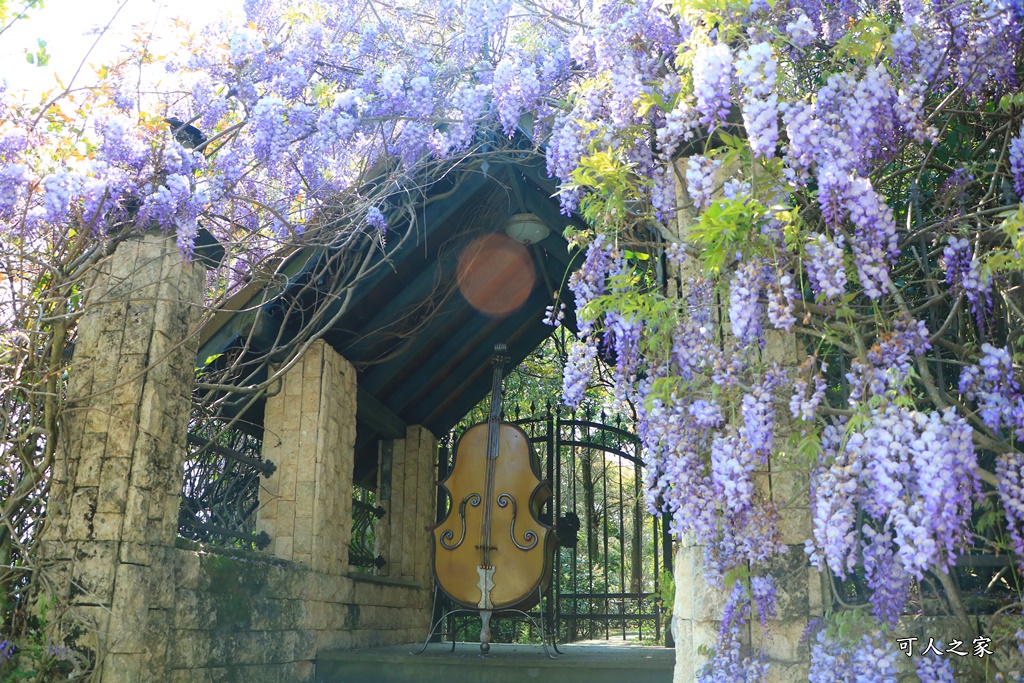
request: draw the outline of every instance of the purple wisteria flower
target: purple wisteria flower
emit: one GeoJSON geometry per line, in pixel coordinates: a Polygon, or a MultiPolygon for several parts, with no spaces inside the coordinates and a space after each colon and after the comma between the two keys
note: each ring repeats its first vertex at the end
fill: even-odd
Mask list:
{"type": "Polygon", "coordinates": [[[195,239],[198,232],[198,224],[196,220],[192,219],[191,220],[185,219],[186,220],[175,221],[177,227],[176,236],[176,241],[179,251],[188,258],[193,257],[195,239]]]}
{"type": "Polygon", "coordinates": [[[827,639],[826,632],[823,627],[815,635],[810,648],[810,667],[808,679],[809,683],[849,683],[849,652],[838,643],[827,639]]]}
{"type": "Polygon", "coordinates": [[[998,348],[986,343],[981,348],[982,353],[977,366],[967,366],[962,370],[959,383],[959,390],[967,399],[976,401],[978,405],[979,415],[986,426],[997,432],[1004,426],[1010,429],[1018,439],[1024,438],[1024,398],[1020,384],[1014,377],[1012,358],[1008,348],[998,348]]]}
{"type": "Polygon", "coordinates": [[[375,230],[378,239],[381,245],[386,244],[387,232],[388,228],[386,219],[381,211],[378,207],[374,206],[367,209],[365,220],[368,225],[375,230]]]}
{"type": "Polygon", "coordinates": [[[685,176],[689,195],[692,200],[697,212],[710,206],[716,180],[717,169],[721,166],[721,160],[712,160],[698,154],[687,159],[687,170],[685,176]]]}
{"type": "Polygon", "coordinates": [[[844,238],[840,235],[834,241],[825,235],[818,235],[816,239],[808,244],[806,248],[808,259],[803,262],[807,271],[813,291],[824,296],[826,301],[835,299],[844,295],[846,291],[847,278],[844,263],[844,238]]]}
{"type": "Polygon", "coordinates": [[[851,243],[859,278],[866,295],[873,299],[880,297],[887,290],[889,262],[894,261],[899,254],[895,222],[892,210],[877,193],[866,178],[855,177],[847,185],[845,206],[855,230],[851,243]]]}
{"type": "Polygon", "coordinates": [[[537,77],[535,65],[517,56],[508,55],[500,61],[495,69],[492,86],[495,106],[504,134],[510,136],[515,132],[523,112],[534,107],[541,93],[541,84],[537,77]]]}
{"type": "Polygon", "coordinates": [[[789,332],[796,320],[793,310],[793,302],[799,299],[791,274],[786,273],[776,276],[775,272],[769,270],[766,278],[769,284],[767,288],[768,298],[767,314],[769,321],[774,328],[789,332]]]}
{"type": "MultiPolygon", "coordinates": [[[[810,397],[807,396],[809,386],[807,381],[800,379],[793,381],[793,392],[789,405],[792,416],[796,419],[801,419],[807,421],[813,421],[817,407],[825,397],[827,383],[819,372],[813,376],[814,390],[810,397]]],[[[821,372],[826,371],[828,366],[825,362],[821,364],[821,372]]]]}
{"type": "Polygon", "coordinates": [[[866,580],[872,592],[871,598],[872,612],[880,623],[895,627],[910,593],[912,578],[897,561],[893,546],[893,538],[889,532],[879,533],[867,524],[860,529],[864,540],[862,553],[866,580]]]}
{"type": "Polygon", "coordinates": [[[792,181],[803,184],[820,148],[821,122],[815,115],[815,108],[813,104],[801,101],[796,101],[780,106],[786,127],[788,142],[785,153],[787,168],[787,174],[792,181]]]}
{"type": "Polygon", "coordinates": [[[671,242],[665,249],[665,256],[668,261],[677,267],[683,265],[687,258],[686,251],[686,245],[681,242],[671,242]]]}
{"type": "Polygon", "coordinates": [[[736,433],[716,437],[711,446],[711,462],[712,480],[717,490],[721,491],[725,507],[732,513],[748,511],[753,502],[753,490],[752,476],[755,466],[754,452],[736,433]]]}
{"type": "Polygon", "coordinates": [[[855,642],[841,642],[829,639],[826,629],[819,628],[810,649],[810,668],[809,683],[897,683],[897,663],[899,652],[891,643],[886,634],[879,630],[864,635],[855,642]]]}
{"type": "Polygon", "coordinates": [[[259,100],[253,111],[250,124],[253,137],[253,152],[257,159],[271,164],[279,162],[287,156],[290,140],[287,116],[288,107],[283,99],[276,95],[268,95],[259,100]]]}
{"type": "Polygon", "coordinates": [[[878,339],[866,354],[871,366],[859,366],[860,372],[850,373],[848,377],[855,391],[860,391],[865,382],[872,385],[868,389],[874,394],[881,394],[886,388],[902,391],[910,375],[910,369],[913,358],[922,354],[931,348],[929,331],[924,321],[902,316],[895,320],[892,332],[880,334],[878,339]]]}
{"type": "Polygon", "coordinates": [[[564,370],[563,385],[563,402],[572,409],[578,407],[582,401],[593,371],[597,356],[597,347],[590,339],[583,341],[574,341],[570,344],[564,370]]]}
{"type": "Polygon", "coordinates": [[[802,11],[798,10],[797,17],[786,24],[785,29],[791,43],[798,48],[803,48],[807,47],[817,39],[817,31],[814,25],[807,15],[802,11]]]}
{"type": "Polygon", "coordinates": [[[740,636],[741,630],[739,626],[734,626],[718,640],[712,659],[697,676],[697,683],[762,683],[767,680],[769,664],[763,651],[751,652],[749,647],[745,647],[740,636]]]}
{"type": "Polygon", "coordinates": [[[720,43],[712,46],[701,46],[694,55],[693,74],[694,94],[697,100],[697,108],[700,113],[700,122],[712,129],[727,118],[731,102],[731,91],[733,64],[731,52],[726,44],[720,43]]]}
{"type": "Polygon", "coordinates": [[[739,180],[734,178],[730,178],[724,184],[722,190],[723,196],[727,199],[737,199],[750,196],[752,187],[749,182],[739,180]]]}
{"type": "MultiPolygon", "coordinates": [[[[929,570],[947,571],[954,563],[980,487],[970,426],[950,408],[943,412],[922,413],[893,405],[872,411],[866,424],[846,435],[845,445],[835,427],[828,427],[822,437],[823,461],[832,463],[812,476],[812,501],[814,544],[809,546],[812,564],[821,567],[823,559],[837,576],[845,576],[855,565],[856,536],[854,511],[859,508],[888,534],[891,529],[894,557],[904,572],[919,579],[929,570]]],[[[890,614],[883,603],[893,592],[882,591],[877,594],[877,613],[890,614]]],[[[874,562],[880,567],[885,563],[881,550],[876,550],[874,562]]],[[[875,537],[861,529],[868,541],[875,537]]]]}
{"type": "Polygon", "coordinates": [[[731,283],[729,297],[729,319],[732,326],[732,333],[741,344],[751,344],[760,339],[761,329],[760,319],[762,308],[759,300],[763,284],[762,266],[754,261],[746,261],[736,270],[731,283]]]}
{"type": "Polygon", "coordinates": [[[605,344],[614,351],[615,359],[613,396],[615,400],[614,406],[617,411],[630,397],[630,387],[635,384],[637,371],[640,363],[639,346],[642,325],[635,316],[625,317],[614,311],[609,311],[605,316],[604,326],[605,332],[605,344]]]}
{"type": "Polygon", "coordinates": [[[698,428],[707,429],[715,428],[721,426],[723,422],[723,416],[720,408],[717,403],[701,399],[697,399],[689,406],[688,411],[698,428]]]}
{"type": "Polygon", "coordinates": [[[764,627],[768,621],[776,619],[776,587],[774,578],[770,573],[763,576],[755,576],[751,578],[750,589],[752,600],[757,607],[759,623],[764,627]]]}
{"type": "Polygon", "coordinates": [[[1009,150],[1009,160],[1014,183],[1015,190],[1019,198],[1024,196],[1024,126],[1022,126],[1022,130],[1011,142],[1009,150]]]}
{"type": "Polygon", "coordinates": [[[991,275],[983,270],[980,262],[967,239],[951,236],[947,245],[942,252],[946,270],[946,281],[958,292],[963,292],[969,302],[979,324],[984,329],[985,314],[992,308],[992,286],[991,275]]]}
{"type": "Polygon", "coordinates": [[[996,474],[999,480],[998,490],[1001,503],[1006,513],[1007,521],[1007,530],[1009,534],[1012,549],[1019,559],[1020,566],[1024,569],[1024,549],[1024,462],[1014,454],[1003,454],[996,459],[996,474]]]}
{"type": "MultiPolygon", "coordinates": [[[[955,673],[953,667],[952,661],[938,656],[932,653],[914,658],[914,664],[915,670],[922,683],[956,683],[955,673]]],[[[936,646],[941,650],[944,644],[940,641],[936,646]]]]}
{"type": "Polygon", "coordinates": [[[750,145],[755,156],[773,156],[778,140],[778,96],[773,92],[777,76],[776,65],[769,43],[763,42],[751,46],[738,54],[735,64],[737,80],[743,85],[742,105],[742,114],[750,145]]]}
{"type": "Polygon", "coordinates": [[[863,636],[852,654],[852,681],[856,683],[896,683],[898,674],[897,663],[899,655],[898,651],[886,634],[879,630],[863,636]]]}
{"type": "Polygon", "coordinates": [[[18,206],[27,194],[28,185],[31,179],[30,169],[26,164],[18,163],[11,163],[0,166],[0,217],[7,218],[14,216],[18,206]]]}
{"type": "Polygon", "coordinates": [[[819,165],[817,172],[818,189],[818,202],[828,225],[833,228],[838,228],[845,215],[844,206],[850,180],[849,175],[840,168],[836,163],[830,161],[819,165]]]}
{"type": "Polygon", "coordinates": [[[823,463],[830,457],[831,463],[812,472],[811,483],[811,505],[814,541],[808,540],[806,546],[811,565],[823,570],[826,566],[839,578],[847,577],[854,569],[858,560],[858,539],[856,527],[858,478],[862,468],[861,463],[839,448],[843,438],[842,431],[834,425],[827,425],[821,436],[823,463]]]}
{"type": "Polygon", "coordinates": [[[743,581],[738,580],[734,583],[723,608],[723,616],[719,632],[719,638],[727,638],[733,627],[739,627],[748,623],[751,613],[751,595],[743,581]]]}
{"type": "Polygon", "coordinates": [[[697,112],[684,97],[678,96],[674,107],[665,114],[664,124],[657,129],[656,136],[658,143],[660,157],[667,161],[671,160],[680,142],[694,138],[694,129],[697,123],[697,112]]]}
{"type": "Polygon", "coordinates": [[[576,310],[578,315],[580,336],[587,336],[593,328],[593,319],[581,314],[588,303],[605,293],[605,280],[610,264],[611,255],[610,251],[604,244],[605,236],[599,234],[588,247],[586,257],[580,268],[570,276],[568,283],[570,290],[574,293],[576,310]]]}
{"type": "Polygon", "coordinates": [[[545,311],[545,315],[543,319],[544,324],[557,328],[561,325],[565,315],[565,303],[560,301],[556,303],[558,305],[552,304],[546,307],[545,311]]]}
{"type": "MultiPolygon", "coordinates": [[[[577,117],[560,114],[553,124],[551,135],[548,141],[546,161],[549,176],[557,177],[564,183],[569,183],[573,173],[584,153],[590,136],[584,130],[577,117]]],[[[562,187],[559,194],[561,212],[568,215],[576,208],[579,198],[579,190],[562,187]]]]}

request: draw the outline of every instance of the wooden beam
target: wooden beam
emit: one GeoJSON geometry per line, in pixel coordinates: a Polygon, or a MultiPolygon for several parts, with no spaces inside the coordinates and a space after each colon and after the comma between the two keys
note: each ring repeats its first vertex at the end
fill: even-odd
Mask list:
{"type": "MultiPolygon", "coordinates": [[[[477,357],[486,340],[492,338],[502,330],[509,329],[509,319],[491,319],[474,312],[461,332],[456,331],[446,336],[447,341],[410,376],[397,388],[402,397],[401,411],[411,413],[418,412],[427,395],[433,396],[433,401],[449,398],[449,394],[436,395],[436,387],[455,376],[461,381],[465,379],[466,373],[475,374],[477,362],[473,360],[467,363],[467,359],[477,357]]],[[[493,342],[483,353],[482,365],[486,366],[486,360],[493,352],[493,342]]]]}
{"type": "MultiPolygon", "coordinates": [[[[293,246],[282,250],[270,260],[268,266],[258,271],[253,277],[253,281],[228,301],[225,305],[201,331],[201,345],[197,358],[200,364],[209,356],[225,351],[236,338],[246,336],[253,319],[242,312],[256,308],[284,292],[295,278],[311,270],[324,254],[324,247],[298,249],[293,246]],[[284,275],[285,284],[276,283],[284,275]]],[[[492,181],[479,173],[464,173],[455,183],[450,195],[431,204],[419,207],[421,236],[425,238],[438,226],[442,225],[463,206],[468,198],[492,181]]],[[[417,252],[422,243],[420,236],[410,235],[408,239],[398,241],[398,245],[383,257],[381,261],[390,261],[389,265],[379,264],[375,273],[359,285],[355,296],[350,303],[350,310],[359,305],[364,297],[388,277],[394,275],[394,268],[417,252]]],[[[340,302],[329,307],[325,319],[330,319],[337,312],[340,302]]]]}
{"type": "Polygon", "coordinates": [[[471,339],[465,340],[465,347],[454,362],[443,372],[436,375],[440,380],[429,384],[421,382],[412,385],[424,387],[409,398],[402,410],[418,423],[435,428],[432,420],[454,405],[463,413],[484,396],[489,386],[489,363],[495,342],[506,342],[518,363],[552,330],[541,322],[545,300],[539,289],[535,289],[519,314],[486,326],[471,339]],[[531,337],[528,350],[522,351],[520,340],[532,330],[537,331],[536,342],[531,337]]]}
{"type": "Polygon", "coordinates": [[[463,301],[459,293],[438,310],[427,324],[418,330],[415,337],[407,339],[394,349],[389,360],[367,369],[364,373],[364,386],[381,396],[391,395],[397,388],[408,384],[410,375],[437,372],[436,361],[438,354],[454,353],[461,345],[459,341],[460,331],[473,324],[475,311],[463,301]]]}
{"type": "Polygon", "coordinates": [[[266,266],[255,272],[252,281],[226,302],[200,330],[200,346],[197,356],[197,367],[201,367],[209,356],[223,352],[239,337],[246,337],[253,324],[263,317],[261,310],[266,304],[283,293],[287,285],[278,283],[282,276],[288,282],[312,269],[324,252],[319,248],[299,250],[289,248],[272,257],[266,266]]]}
{"type": "MultiPolygon", "coordinates": [[[[467,411],[487,395],[490,387],[490,372],[484,372],[472,382],[467,382],[453,391],[449,399],[432,407],[425,401],[424,406],[429,407],[429,414],[417,417],[417,422],[437,433],[443,434],[448,431],[463,418],[467,411]]],[[[510,353],[508,369],[513,368],[523,361],[552,331],[544,325],[544,329],[522,329],[522,334],[513,337],[513,348],[520,349],[519,353],[510,353]]]]}
{"type": "MultiPolygon", "coordinates": [[[[340,351],[345,357],[354,362],[373,359],[366,357],[373,349],[387,339],[389,329],[399,324],[413,312],[421,311],[423,306],[436,305],[430,302],[435,288],[442,279],[441,273],[446,272],[454,273],[458,260],[458,249],[450,249],[438,258],[425,264],[418,274],[398,295],[393,298],[368,321],[360,327],[358,338],[340,351]]],[[[432,313],[437,313],[440,307],[432,313]]]]}
{"type": "Polygon", "coordinates": [[[406,435],[406,423],[394,412],[369,391],[361,386],[357,390],[357,421],[362,423],[374,432],[382,437],[390,439],[404,439],[406,435]]]}

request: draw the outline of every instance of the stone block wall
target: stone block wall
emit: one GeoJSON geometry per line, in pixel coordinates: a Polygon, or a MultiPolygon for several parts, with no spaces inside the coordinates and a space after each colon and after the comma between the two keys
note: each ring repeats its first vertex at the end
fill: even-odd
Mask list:
{"type": "Polygon", "coordinates": [[[267,550],[276,557],[303,563],[315,570],[328,573],[346,573],[348,569],[348,548],[351,532],[352,479],[356,422],[356,373],[353,367],[322,340],[317,340],[283,377],[274,394],[267,398],[264,421],[263,457],[277,465],[276,474],[262,481],[256,531],[268,532],[272,544],[267,550]]]}
{"type": "Polygon", "coordinates": [[[212,550],[175,540],[205,273],[201,266],[183,260],[172,237],[147,236],[120,244],[114,255],[99,266],[86,295],[87,308],[79,325],[46,525],[41,538],[43,558],[52,568],[58,610],[66,615],[54,639],[95,655],[97,683],[166,683],[177,681],[313,683],[315,654],[320,650],[417,642],[427,634],[432,595],[425,525],[431,521],[436,441],[425,429],[410,426],[404,439],[394,441],[393,496],[388,577],[349,576],[348,561],[356,416],[356,373],[350,364],[319,340],[287,371],[266,406],[265,456],[278,466],[275,475],[262,481],[257,527],[270,533],[274,543],[267,553],[212,550]]]}
{"type": "Polygon", "coordinates": [[[172,558],[197,344],[197,323],[202,304],[205,269],[182,259],[173,237],[151,235],[121,243],[112,257],[100,264],[85,294],[86,308],[77,330],[77,342],[69,373],[68,394],[41,551],[55,569],[57,606],[69,608],[57,639],[95,655],[98,669],[95,681],[156,681],[165,667],[167,632],[173,607],[172,558]]]}
{"type": "Polygon", "coordinates": [[[317,651],[413,643],[426,638],[432,597],[424,523],[434,511],[425,494],[432,484],[436,449],[434,437],[422,427],[408,427],[406,438],[392,442],[391,495],[383,521],[390,525],[387,578],[349,573],[348,546],[350,539],[357,386],[354,367],[322,341],[316,341],[284,375],[274,394],[267,398],[263,457],[274,462],[278,471],[261,483],[257,530],[269,533],[272,544],[262,553],[206,548],[182,542],[174,557],[173,629],[170,634],[169,683],[204,681],[223,683],[312,683],[317,651]]]}
{"type": "Polygon", "coordinates": [[[169,651],[169,683],[256,683],[313,683],[316,652],[333,649],[368,647],[418,642],[425,638],[430,614],[431,591],[417,582],[366,577],[352,577],[316,571],[304,564],[274,559],[255,552],[212,551],[191,545],[176,550],[173,565],[176,585],[169,651]]]}
{"type": "Polygon", "coordinates": [[[378,504],[386,509],[385,516],[376,523],[375,530],[376,550],[388,563],[376,573],[377,575],[405,579],[431,585],[433,580],[430,564],[430,537],[426,529],[435,522],[437,493],[436,485],[437,440],[431,432],[420,426],[407,427],[406,439],[397,439],[389,444],[390,464],[382,457],[378,475],[378,504]]]}

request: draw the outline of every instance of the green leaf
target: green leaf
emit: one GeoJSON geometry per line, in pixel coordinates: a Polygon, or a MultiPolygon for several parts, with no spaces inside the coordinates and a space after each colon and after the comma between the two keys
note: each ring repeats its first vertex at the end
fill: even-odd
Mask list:
{"type": "Polygon", "coordinates": [[[999,516],[995,510],[989,510],[980,516],[976,523],[977,534],[984,535],[988,529],[992,527],[999,518],[999,516]]]}
{"type": "Polygon", "coordinates": [[[724,577],[725,589],[730,591],[737,581],[746,581],[750,575],[750,571],[748,565],[742,564],[727,572],[724,577]]]}
{"type": "Polygon", "coordinates": [[[37,66],[41,67],[48,65],[51,56],[47,50],[47,41],[41,39],[37,39],[37,44],[39,49],[36,54],[36,58],[37,66]]]}
{"type": "Polygon", "coordinates": [[[865,18],[855,23],[838,42],[835,49],[835,61],[840,62],[845,59],[852,58],[862,62],[874,62],[879,53],[891,51],[890,34],[888,27],[880,20],[876,18],[865,18]]]}
{"type": "Polygon", "coordinates": [[[689,229],[685,238],[690,242],[701,245],[705,249],[702,258],[706,270],[716,274],[737,251],[747,252],[760,241],[757,227],[764,214],[764,207],[755,200],[746,197],[736,199],[717,199],[701,216],[697,224],[689,229]]]}

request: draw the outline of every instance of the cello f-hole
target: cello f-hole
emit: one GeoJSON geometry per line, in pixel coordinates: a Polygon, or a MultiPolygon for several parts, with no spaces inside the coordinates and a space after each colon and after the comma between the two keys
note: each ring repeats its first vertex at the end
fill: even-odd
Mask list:
{"type": "Polygon", "coordinates": [[[480,506],[481,500],[481,496],[477,493],[472,493],[463,498],[460,504],[459,511],[461,522],[461,535],[458,541],[453,544],[449,543],[454,537],[454,532],[450,529],[443,532],[440,537],[440,543],[446,550],[453,550],[459,547],[464,541],[466,534],[466,520],[465,513],[467,502],[474,507],[480,506]]]}
{"type": "Polygon", "coordinates": [[[515,527],[515,523],[517,515],[517,504],[514,498],[506,492],[498,496],[496,500],[499,507],[505,508],[511,502],[513,512],[510,527],[510,538],[517,548],[526,551],[530,550],[536,546],[539,540],[537,535],[531,530],[526,531],[523,535],[523,539],[526,545],[520,544],[516,538],[515,527]]]}

